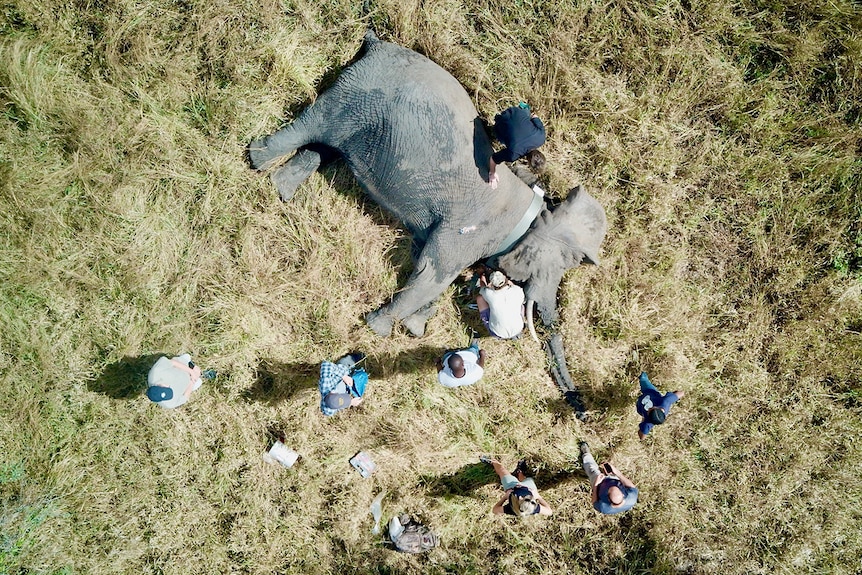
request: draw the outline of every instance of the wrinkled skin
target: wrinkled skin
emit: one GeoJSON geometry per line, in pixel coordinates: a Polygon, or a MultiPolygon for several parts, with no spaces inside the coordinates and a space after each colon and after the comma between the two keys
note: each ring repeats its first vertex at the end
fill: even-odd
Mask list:
{"type": "MultiPolygon", "coordinates": [[[[499,186],[493,191],[488,183],[489,160],[493,150],[489,137],[466,91],[451,75],[425,57],[404,48],[380,41],[369,31],[363,56],[344,70],[336,82],[288,126],[249,145],[249,161],[258,171],[271,170],[271,178],[284,201],[289,200],[299,185],[330,157],[342,157],[370,197],[398,218],[411,233],[419,250],[411,276],[392,301],[367,316],[368,325],[379,335],[388,336],[397,320],[415,336],[423,336],[427,319],[434,313],[433,302],[469,265],[501,253],[505,239],[519,223],[534,199],[534,191],[504,166],[498,166],[499,186]]],[[[499,258],[499,266],[516,281],[524,282],[527,297],[536,301],[544,322],[550,326],[556,319],[556,292],[565,270],[583,263],[598,263],[597,252],[607,230],[604,210],[589,194],[579,188],[571,191],[567,200],[552,212],[545,204],[529,231],[512,250],[499,258]]],[[[560,346],[558,352],[549,351],[567,376],[560,346]]],[[[563,388],[574,386],[558,379],[563,388]]]]}

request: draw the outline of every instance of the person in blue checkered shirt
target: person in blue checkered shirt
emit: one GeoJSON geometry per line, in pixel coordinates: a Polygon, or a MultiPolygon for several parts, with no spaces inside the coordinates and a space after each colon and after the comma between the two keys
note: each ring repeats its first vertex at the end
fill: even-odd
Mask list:
{"type": "Polygon", "coordinates": [[[353,353],[345,356],[334,363],[327,361],[322,362],[320,369],[320,377],[318,385],[321,396],[320,409],[324,415],[331,416],[347,408],[361,404],[368,379],[367,373],[362,368],[355,368],[356,363],[365,357],[360,354],[353,353]]]}

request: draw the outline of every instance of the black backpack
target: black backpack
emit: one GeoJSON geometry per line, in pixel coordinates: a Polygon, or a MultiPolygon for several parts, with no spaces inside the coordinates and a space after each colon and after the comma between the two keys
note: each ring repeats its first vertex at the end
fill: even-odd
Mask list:
{"type": "Polygon", "coordinates": [[[404,528],[403,532],[395,539],[392,542],[396,549],[401,552],[408,553],[421,553],[431,550],[439,545],[439,539],[437,535],[426,526],[413,520],[408,514],[403,514],[398,518],[404,528]]]}

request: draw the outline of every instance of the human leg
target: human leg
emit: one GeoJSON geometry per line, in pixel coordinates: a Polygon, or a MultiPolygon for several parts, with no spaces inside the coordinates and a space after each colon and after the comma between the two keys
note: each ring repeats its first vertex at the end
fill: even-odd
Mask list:
{"type": "Polygon", "coordinates": [[[524,477],[517,482],[533,491],[537,491],[537,486],[536,488],[535,480],[531,477],[524,477]]]}
{"type": "Polygon", "coordinates": [[[480,313],[485,310],[489,310],[489,305],[485,299],[482,295],[478,295],[476,299],[477,308],[480,313]]]}
{"type": "Polygon", "coordinates": [[[490,308],[486,307],[480,311],[480,319],[487,330],[488,330],[489,334],[494,335],[493,331],[491,329],[489,324],[490,320],[490,308]]]}
{"type": "Polygon", "coordinates": [[[601,473],[601,471],[597,463],[592,455],[586,442],[580,442],[580,450],[582,458],[582,466],[588,477],[591,487],[595,485],[601,473]]]}
{"type": "Polygon", "coordinates": [[[657,388],[652,384],[648,377],[646,372],[642,372],[640,375],[639,380],[641,392],[644,393],[650,390],[656,391],[658,392],[657,388]]]}
{"type": "Polygon", "coordinates": [[[582,456],[582,465],[584,470],[588,476],[591,486],[594,486],[598,478],[601,474],[601,471],[592,454],[588,453],[582,456]]]}
{"type": "Polygon", "coordinates": [[[512,489],[519,483],[518,479],[507,470],[503,466],[497,459],[489,459],[484,462],[491,464],[495,472],[499,477],[504,490],[512,489]]]}

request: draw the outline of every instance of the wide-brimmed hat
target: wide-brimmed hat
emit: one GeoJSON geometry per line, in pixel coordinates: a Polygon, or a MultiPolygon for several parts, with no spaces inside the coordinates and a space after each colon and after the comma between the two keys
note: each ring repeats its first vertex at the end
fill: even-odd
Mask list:
{"type": "Polygon", "coordinates": [[[519,486],[514,489],[510,494],[509,499],[509,505],[513,513],[520,516],[525,516],[537,513],[539,506],[532,493],[527,487],[519,486]]]}

